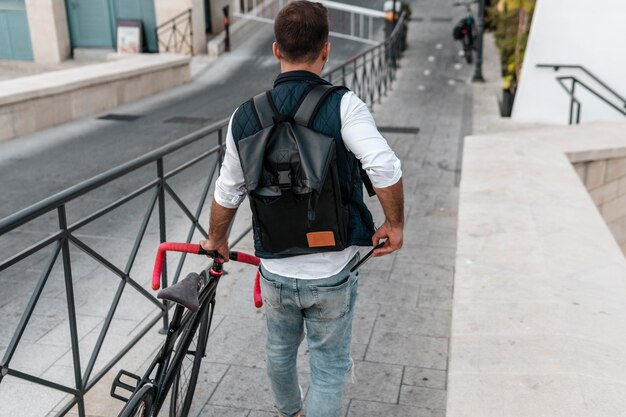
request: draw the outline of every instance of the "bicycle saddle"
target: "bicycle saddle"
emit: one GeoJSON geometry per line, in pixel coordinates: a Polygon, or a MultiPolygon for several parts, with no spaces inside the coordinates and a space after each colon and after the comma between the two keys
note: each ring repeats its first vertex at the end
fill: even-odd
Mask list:
{"type": "Polygon", "coordinates": [[[156,298],[172,301],[185,307],[194,313],[198,311],[200,306],[199,301],[198,294],[205,282],[204,278],[200,275],[196,273],[189,273],[184,279],[173,285],[159,291],[156,298]]]}

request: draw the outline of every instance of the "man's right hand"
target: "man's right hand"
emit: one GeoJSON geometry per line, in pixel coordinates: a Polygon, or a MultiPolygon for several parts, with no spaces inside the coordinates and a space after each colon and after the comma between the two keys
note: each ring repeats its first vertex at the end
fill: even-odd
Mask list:
{"type": "Polygon", "coordinates": [[[394,252],[400,249],[403,244],[403,225],[393,225],[386,220],[376,231],[372,238],[373,245],[376,246],[382,239],[386,239],[385,244],[379,249],[374,250],[373,255],[375,257],[383,256],[394,252]]]}
{"type": "Polygon", "coordinates": [[[229,248],[228,241],[224,240],[219,242],[213,241],[210,239],[202,240],[199,242],[201,247],[205,250],[210,251],[214,251],[218,252],[221,257],[227,262],[229,261],[229,248]]]}

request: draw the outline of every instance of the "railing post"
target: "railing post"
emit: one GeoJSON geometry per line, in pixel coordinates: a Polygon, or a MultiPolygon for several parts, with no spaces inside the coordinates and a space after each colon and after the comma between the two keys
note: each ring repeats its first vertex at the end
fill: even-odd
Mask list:
{"type": "Polygon", "coordinates": [[[219,167],[217,168],[221,168],[222,163],[223,163],[225,151],[223,133],[223,129],[219,129],[218,132],[218,145],[220,146],[220,150],[218,154],[219,162],[219,167]]]}
{"type": "Polygon", "coordinates": [[[476,55],[474,72],[473,76],[472,81],[477,82],[485,82],[482,72],[483,50],[484,27],[485,25],[485,0],[479,0],[478,13],[478,38],[476,44],[476,55]]]}
{"type": "Polygon", "coordinates": [[[192,57],[194,55],[194,51],[193,44],[194,46],[193,39],[193,28],[192,13],[191,9],[189,9],[188,14],[188,19],[189,37],[190,53],[192,57]]]}
{"type": "MultiPolygon", "coordinates": [[[[573,114],[575,102],[574,93],[575,92],[576,80],[572,78],[572,85],[570,93],[570,99],[569,120],[569,124],[572,125],[573,123],[573,114]]],[[[578,107],[578,116],[580,113],[580,104],[578,107]]],[[[577,124],[579,121],[578,119],[577,124]]]]}
{"type": "Polygon", "coordinates": [[[229,5],[225,5],[222,9],[224,17],[223,18],[225,32],[224,45],[224,51],[226,52],[230,52],[230,32],[229,28],[230,24],[229,13],[229,5]]]}
{"type": "MultiPolygon", "coordinates": [[[[159,220],[159,228],[160,242],[162,243],[166,241],[166,228],[165,205],[165,191],[164,182],[165,184],[164,173],[163,158],[159,158],[157,161],[157,175],[159,179],[158,204],[159,220]]],[[[162,275],[162,288],[167,288],[168,285],[167,280],[167,255],[164,256],[162,275]]],[[[163,321],[163,328],[159,331],[164,335],[167,331],[169,320],[168,309],[166,308],[164,312],[163,321]]],[[[168,302],[164,299],[164,303],[167,307],[168,302]]]]}
{"type": "Polygon", "coordinates": [[[67,221],[65,205],[58,206],[58,219],[60,229],[66,233],[61,240],[61,247],[64,273],[66,296],[70,329],[70,336],[74,373],[76,388],[80,393],[77,403],[79,417],[85,417],[85,411],[83,395],[84,395],[84,384],[82,379],[78,336],[76,318],[71,262],[68,237],[67,232],[67,221]]]}

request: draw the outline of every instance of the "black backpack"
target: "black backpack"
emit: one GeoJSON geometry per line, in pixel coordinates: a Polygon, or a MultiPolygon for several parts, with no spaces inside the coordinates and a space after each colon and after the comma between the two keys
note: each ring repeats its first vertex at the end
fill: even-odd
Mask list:
{"type": "Polygon", "coordinates": [[[336,159],[336,139],[313,130],[312,125],[316,115],[326,97],[334,91],[345,88],[326,85],[314,85],[306,93],[291,115],[279,114],[269,91],[255,96],[252,103],[262,129],[256,133],[237,142],[238,150],[250,201],[255,235],[260,242],[261,252],[279,257],[343,250],[347,247],[348,208],[342,202],[336,159]]]}

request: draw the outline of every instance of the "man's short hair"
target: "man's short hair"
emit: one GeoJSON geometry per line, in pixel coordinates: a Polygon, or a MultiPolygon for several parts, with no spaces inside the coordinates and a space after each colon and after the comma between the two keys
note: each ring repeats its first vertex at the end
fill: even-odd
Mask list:
{"type": "Polygon", "coordinates": [[[275,38],[281,55],[286,61],[294,63],[309,63],[315,61],[322,51],[328,40],[329,27],[327,9],[321,3],[299,0],[288,4],[279,12],[274,24],[275,38]]]}

